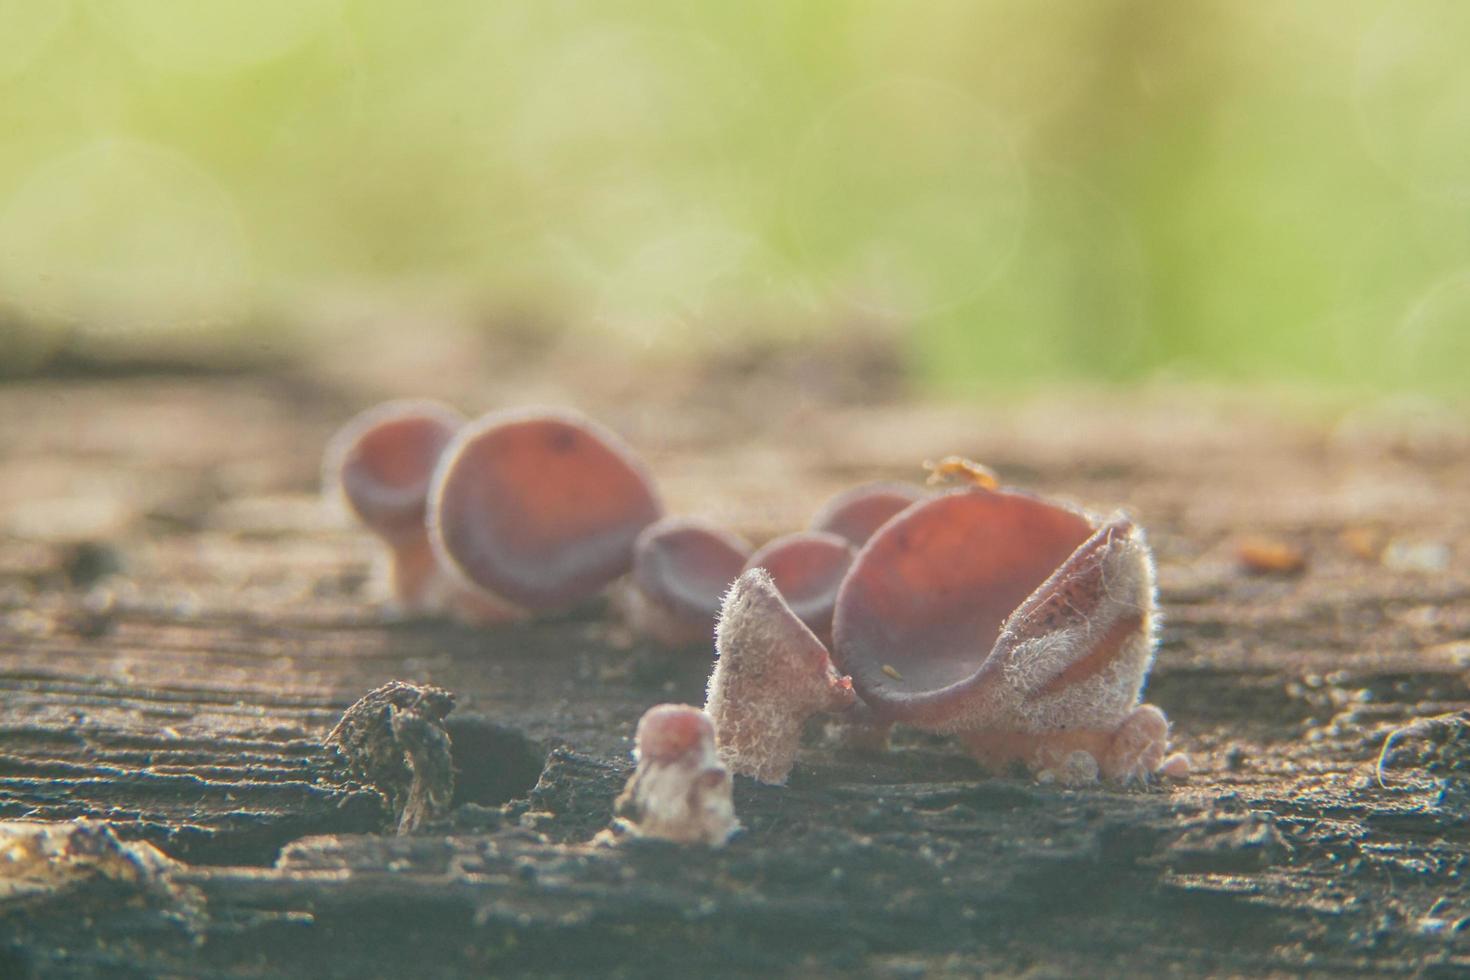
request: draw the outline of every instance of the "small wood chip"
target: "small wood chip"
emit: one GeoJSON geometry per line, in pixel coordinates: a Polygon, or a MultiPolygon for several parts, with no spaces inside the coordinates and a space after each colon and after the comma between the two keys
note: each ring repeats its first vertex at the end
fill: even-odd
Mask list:
{"type": "Polygon", "coordinates": [[[1343,530],[1340,535],[1340,539],[1349,552],[1358,558],[1367,561],[1377,561],[1381,553],[1383,543],[1381,534],[1373,529],[1362,527],[1351,527],[1343,530]]]}
{"type": "Polygon", "coordinates": [[[1290,575],[1298,574],[1305,570],[1307,563],[1306,554],[1300,547],[1279,539],[1263,537],[1253,537],[1238,543],[1236,551],[1237,559],[1246,571],[1255,574],[1267,574],[1290,575]]]}

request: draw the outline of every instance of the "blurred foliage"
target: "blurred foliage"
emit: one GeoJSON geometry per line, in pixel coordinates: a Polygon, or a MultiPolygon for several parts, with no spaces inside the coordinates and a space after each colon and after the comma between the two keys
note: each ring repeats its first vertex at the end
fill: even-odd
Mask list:
{"type": "Polygon", "coordinates": [[[1199,377],[1458,392],[1470,357],[1470,8],[1460,0],[1089,0],[891,0],[693,4],[661,0],[434,0],[0,0],[0,373],[43,362],[46,336],[177,336],[245,330],[296,317],[324,295],[405,289],[542,312],[622,344],[697,349],[881,323],[903,332],[916,367],[934,383],[960,388],[1034,379],[1199,377]]]}

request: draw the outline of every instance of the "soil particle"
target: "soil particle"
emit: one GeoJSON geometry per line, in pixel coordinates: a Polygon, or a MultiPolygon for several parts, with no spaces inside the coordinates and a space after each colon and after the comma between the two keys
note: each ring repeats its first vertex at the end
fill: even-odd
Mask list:
{"type": "Polygon", "coordinates": [[[425,823],[447,816],[454,792],[454,774],[450,738],[443,721],[454,705],[454,696],[444,689],[394,680],[374,690],[350,707],[323,742],[340,752],[352,777],[378,790],[387,800],[398,835],[412,833],[425,823]]]}

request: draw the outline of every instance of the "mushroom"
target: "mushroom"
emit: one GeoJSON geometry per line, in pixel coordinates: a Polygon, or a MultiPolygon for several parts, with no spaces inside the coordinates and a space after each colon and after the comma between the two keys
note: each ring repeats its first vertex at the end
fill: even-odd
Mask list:
{"type": "Polygon", "coordinates": [[[617,435],[589,418],[567,411],[512,411],[493,413],[463,428],[444,452],[430,488],[429,516],[430,538],[441,564],[466,586],[484,595],[537,612],[568,608],[590,598],[631,567],[636,536],[660,516],[661,506],[645,467],[617,435]]]}
{"type": "Polygon", "coordinates": [[[679,704],[663,704],[652,707],[641,717],[636,730],[634,755],[637,765],[614,807],[622,819],[621,828],[636,836],[661,838],[681,842],[721,846],[740,826],[734,815],[731,774],[720,761],[715,751],[715,727],[709,715],[695,707],[679,704]]]}
{"type": "Polygon", "coordinates": [[[830,498],[818,511],[811,521],[811,529],[840,535],[857,547],[861,547],[877,529],[898,513],[928,495],[923,489],[909,484],[894,482],[874,482],[853,487],[830,498]]]}
{"type": "MultiPolygon", "coordinates": [[[[1141,530],[1121,514],[1100,522],[1084,513],[1020,493],[971,488],[949,492],[913,507],[884,526],[859,553],[839,595],[834,620],[834,658],[877,719],[957,735],[981,763],[997,769],[1019,761],[1047,778],[1080,781],[1095,773],[1124,782],[1147,778],[1163,766],[1169,724],[1158,709],[1138,702],[1154,652],[1156,616],[1153,562],[1141,530]]],[[[1170,760],[1169,773],[1179,772],[1183,764],[1170,760]]]]}
{"type": "Polygon", "coordinates": [[[330,441],[324,456],[323,483],[328,495],[342,498],[362,523],[389,546],[391,559],[390,576],[394,597],[406,610],[437,611],[448,608],[473,621],[496,621],[518,617],[518,611],[506,605],[481,600],[464,593],[442,572],[431,547],[425,518],[432,474],[444,450],[464,423],[464,417],[451,407],[433,400],[405,399],[383,403],[354,417],[330,441]]]}
{"type": "Polygon", "coordinates": [[[623,595],[627,618],[633,629],[669,647],[710,641],[724,594],[745,565],[752,548],[745,540],[712,524],[696,519],[669,516],[645,527],[635,542],[630,586],[623,595]]]}
{"type": "Polygon", "coordinates": [[[835,671],[826,648],[786,603],[766,569],[756,567],[741,574],[725,598],[716,630],[717,661],[710,677],[705,708],[715,723],[719,756],[734,772],[771,784],[784,784],[793,766],[806,719],[819,712],[838,712],[851,708],[856,702],[851,680],[835,671]]]}
{"type": "Polygon", "coordinates": [[[773,539],[750,556],[745,565],[746,569],[765,568],[791,610],[825,643],[829,643],[833,612],[839,588],[857,551],[847,539],[836,534],[818,531],[801,531],[773,539]]]}

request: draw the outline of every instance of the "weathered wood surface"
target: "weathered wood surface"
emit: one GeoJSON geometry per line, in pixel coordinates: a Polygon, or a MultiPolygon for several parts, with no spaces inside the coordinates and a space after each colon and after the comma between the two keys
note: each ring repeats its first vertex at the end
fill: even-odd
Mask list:
{"type": "Polygon", "coordinates": [[[0,902],[0,976],[248,976],[729,973],[913,976],[988,970],[1036,975],[1455,973],[1470,970],[1470,798],[1465,769],[1470,737],[1456,722],[1401,738],[1379,777],[1374,764],[1390,730],[1466,706],[1470,647],[1470,431],[1454,416],[1267,411],[1183,390],[1118,399],[1069,397],[985,408],[865,403],[813,366],[780,367],[740,387],[696,378],[652,387],[611,372],[488,390],[441,383],[468,408],[559,399],[569,390],[647,452],[673,506],[720,516],[757,537],[798,525],[827,493],[860,478],[913,475],[922,457],[966,452],[1020,483],[1101,506],[1127,504],[1149,529],[1159,557],[1166,626],[1148,697],[1167,711],[1199,770],[1187,782],[1144,791],[1066,790],[983,776],[948,742],[909,732],[886,756],[850,754],[812,742],[786,790],[736,783],[743,834],[723,850],[589,846],[627,773],[633,723],[652,702],[701,699],[708,655],[643,650],[596,608],[556,622],[484,633],[438,622],[385,622],[375,601],[371,541],[326,516],[314,496],[318,451],[330,429],[378,391],[321,376],[45,381],[0,389],[0,820],[104,820],[123,841],[147,841],[179,861],[164,892],[99,876],[53,894],[0,902]],[[381,833],[392,821],[379,795],[352,782],[321,740],[350,702],[391,678],[452,690],[456,809],[443,824],[406,838],[381,833]],[[1235,562],[1234,545],[1245,534],[1267,534],[1305,548],[1309,567],[1299,576],[1248,576],[1235,562]]]}

